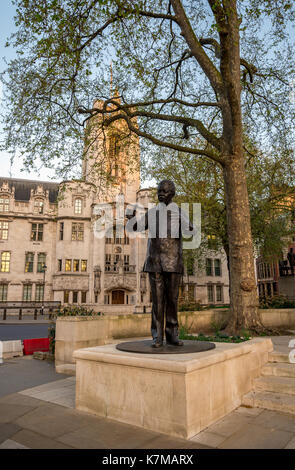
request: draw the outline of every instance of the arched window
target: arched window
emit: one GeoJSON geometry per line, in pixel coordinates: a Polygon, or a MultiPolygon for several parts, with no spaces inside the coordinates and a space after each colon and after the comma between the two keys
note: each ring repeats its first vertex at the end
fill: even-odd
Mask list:
{"type": "Polygon", "coordinates": [[[8,212],[9,210],[9,197],[5,196],[1,196],[0,199],[0,212],[8,212]]]}
{"type": "Polygon", "coordinates": [[[34,204],[34,213],[41,214],[43,214],[44,205],[44,201],[41,199],[35,199],[34,204]]]}
{"type": "Polygon", "coordinates": [[[74,210],[75,214],[81,214],[82,212],[82,200],[81,198],[77,198],[75,199],[74,210]]]}

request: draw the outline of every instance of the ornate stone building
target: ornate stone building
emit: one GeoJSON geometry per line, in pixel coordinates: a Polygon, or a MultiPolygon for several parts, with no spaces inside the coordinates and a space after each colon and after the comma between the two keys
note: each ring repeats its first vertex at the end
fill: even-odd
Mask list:
{"type": "MultiPolygon", "coordinates": [[[[146,237],[129,238],[124,232],[118,233],[112,230],[103,238],[98,237],[95,229],[98,218],[101,222],[103,204],[107,203],[112,206],[114,220],[118,215],[117,198],[124,196],[124,204],[139,203],[147,209],[151,193],[150,189],[140,189],[139,146],[138,136],[130,135],[125,122],[121,121],[102,134],[93,118],[86,131],[86,141],[81,180],[64,181],[60,183],[4,178],[0,178],[0,301],[43,301],[56,300],[62,303],[85,304],[105,313],[124,313],[138,311],[150,311],[150,291],[147,275],[142,272],[146,249],[146,237]]],[[[219,304],[228,303],[228,276],[224,254],[210,251],[203,269],[197,268],[184,276],[182,290],[183,296],[207,304],[219,304]]],[[[103,102],[96,102],[94,106],[102,106],[103,102]]]]}

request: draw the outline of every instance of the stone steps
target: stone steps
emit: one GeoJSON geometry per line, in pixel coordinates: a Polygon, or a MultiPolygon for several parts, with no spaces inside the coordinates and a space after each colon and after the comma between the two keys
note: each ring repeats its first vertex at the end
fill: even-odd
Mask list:
{"type": "Polygon", "coordinates": [[[290,413],[295,415],[295,396],[284,393],[278,393],[263,391],[252,391],[243,396],[242,405],[249,407],[255,407],[262,408],[270,410],[283,412],[286,413],[290,413]]]}
{"type": "Polygon", "coordinates": [[[274,363],[289,363],[289,354],[287,353],[277,352],[275,351],[269,354],[269,362],[274,363]]]}
{"type": "Polygon", "coordinates": [[[291,377],[267,376],[262,376],[254,381],[256,391],[263,391],[293,395],[295,395],[295,378],[291,377]]]}
{"type": "Polygon", "coordinates": [[[262,375],[265,376],[273,376],[286,377],[290,377],[295,378],[295,364],[291,363],[267,363],[262,369],[262,375]]]}
{"type": "Polygon", "coordinates": [[[262,368],[261,372],[262,376],[254,380],[254,390],[243,396],[242,404],[247,407],[255,407],[287,413],[295,414],[295,364],[289,362],[289,354],[277,351],[275,351],[269,354],[269,362],[262,368]]]}

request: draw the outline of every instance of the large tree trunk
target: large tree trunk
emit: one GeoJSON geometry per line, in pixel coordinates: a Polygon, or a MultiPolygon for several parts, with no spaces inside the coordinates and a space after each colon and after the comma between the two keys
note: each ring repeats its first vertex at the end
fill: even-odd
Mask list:
{"type": "MultiPolygon", "coordinates": [[[[227,226],[229,249],[230,315],[227,329],[228,333],[236,333],[244,329],[257,331],[263,329],[258,312],[258,299],[254,269],[254,258],[250,219],[250,212],[243,152],[243,134],[241,104],[239,29],[240,21],[237,12],[236,0],[225,0],[221,3],[216,2],[212,8],[220,27],[220,71],[224,86],[221,94],[223,121],[224,162],[223,167],[226,205],[227,213],[227,226]]],[[[213,3],[209,0],[210,5],[213,3]]]]}
{"type": "Polygon", "coordinates": [[[227,331],[231,333],[236,333],[244,329],[258,331],[263,329],[260,319],[258,309],[258,297],[254,269],[253,245],[252,242],[249,206],[243,155],[231,155],[224,169],[224,175],[229,245],[230,287],[230,313],[229,322],[227,326],[227,331]]]}

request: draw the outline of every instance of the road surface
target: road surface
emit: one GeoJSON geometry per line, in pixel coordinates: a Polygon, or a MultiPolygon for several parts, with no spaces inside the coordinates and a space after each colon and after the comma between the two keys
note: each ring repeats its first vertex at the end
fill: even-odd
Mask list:
{"type": "Polygon", "coordinates": [[[0,341],[15,340],[19,340],[37,338],[44,338],[48,337],[48,330],[49,324],[22,324],[24,325],[18,324],[8,324],[6,325],[0,324],[0,341]]]}

